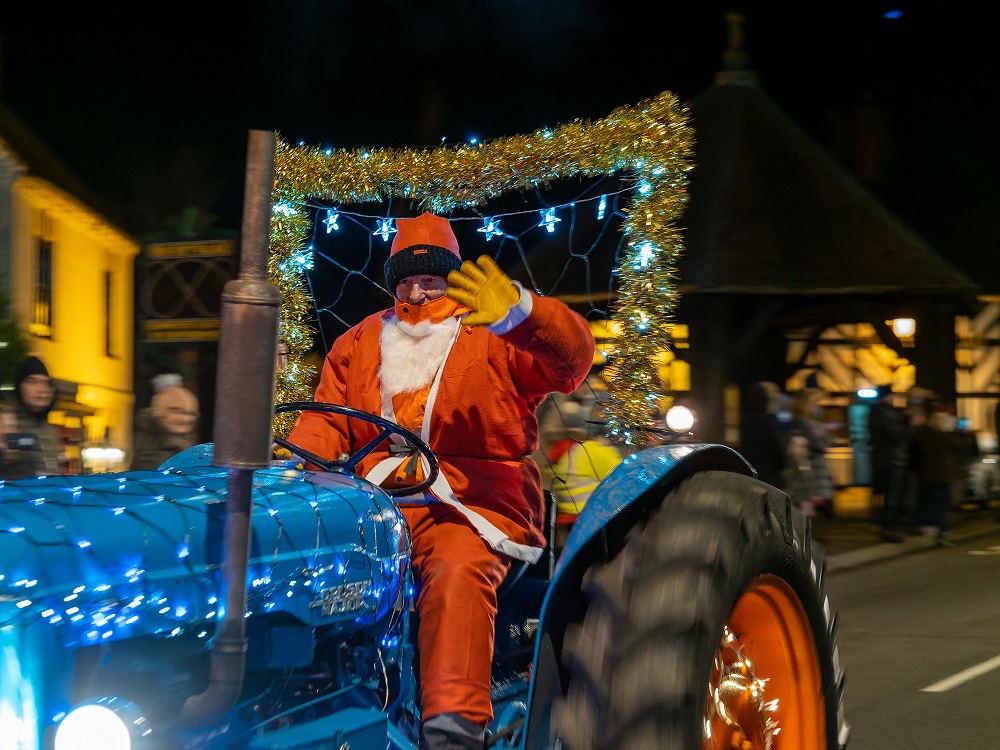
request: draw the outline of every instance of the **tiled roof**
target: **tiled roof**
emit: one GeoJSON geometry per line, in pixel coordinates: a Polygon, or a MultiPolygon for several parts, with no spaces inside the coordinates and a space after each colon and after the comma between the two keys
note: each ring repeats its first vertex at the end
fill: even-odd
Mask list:
{"type": "Polygon", "coordinates": [[[690,183],[690,204],[680,224],[685,228],[685,254],[679,266],[680,286],[686,292],[722,292],[752,294],[821,294],[968,293],[975,286],[879,202],[877,198],[800,129],[768,96],[750,82],[716,85],[699,96],[690,107],[696,135],[696,151],[690,183]]]}

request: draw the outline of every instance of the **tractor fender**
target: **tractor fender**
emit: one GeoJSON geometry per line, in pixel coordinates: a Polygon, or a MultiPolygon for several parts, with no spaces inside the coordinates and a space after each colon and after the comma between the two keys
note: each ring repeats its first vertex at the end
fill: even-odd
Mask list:
{"type": "Polygon", "coordinates": [[[746,460],[730,447],[714,444],[675,444],[646,449],[629,456],[604,479],[588,500],[574,526],[559,559],[540,612],[529,696],[529,710],[523,748],[527,750],[548,748],[551,710],[553,703],[565,691],[564,678],[559,665],[566,624],[581,615],[586,603],[581,593],[583,575],[594,563],[606,561],[621,549],[631,528],[660,504],[672,488],[698,472],[715,470],[755,476],[755,472],[746,460]]]}

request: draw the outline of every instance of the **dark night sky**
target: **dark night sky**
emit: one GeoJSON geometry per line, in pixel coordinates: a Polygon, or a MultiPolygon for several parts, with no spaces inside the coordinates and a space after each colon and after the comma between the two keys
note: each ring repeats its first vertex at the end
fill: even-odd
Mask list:
{"type": "MultiPolygon", "coordinates": [[[[636,0],[497,0],[421,2],[366,0],[273,0],[143,3],[20,0],[0,3],[2,101],[109,205],[126,229],[145,237],[184,204],[207,207],[223,228],[238,229],[247,129],[275,129],[289,140],[336,146],[417,146],[526,132],[579,117],[596,118],[669,88],[688,101],[710,85],[726,40],[722,14],[733,3],[636,0]]],[[[1000,254],[996,218],[1000,195],[996,92],[1000,64],[985,2],[771,2],[738,4],[748,13],[747,48],[764,90],[819,142],[840,156],[851,154],[851,127],[860,102],[870,102],[884,118],[887,148],[873,189],[886,204],[943,254],[989,289],[1000,293],[1000,254]],[[902,18],[886,19],[884,11],[902,9],[902,18]]]]}

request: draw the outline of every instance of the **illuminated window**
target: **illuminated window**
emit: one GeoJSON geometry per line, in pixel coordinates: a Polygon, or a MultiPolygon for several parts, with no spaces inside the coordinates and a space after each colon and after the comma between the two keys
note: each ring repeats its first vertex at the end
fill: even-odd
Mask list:
{"type": "Polygon", "coordinates": [[[115,346],[114,327],[113,323],[115,319],[114,292],[114,275],[112,271],[105,271],[103,278],[103,304],[105,355],[109,357],[117,357],[117,352],[115,346]]]}
{"type": "Polygon", "coordinates": [[[52,250],[53,246],[51,240],[38,238],[37,253],[37,273],[35,281],[35,287],[33,317],[30,327],[30,331],[33,335],[46,338],[52,338],[53,311],[52,306],[52,287],[53,269],[52,250]]]}

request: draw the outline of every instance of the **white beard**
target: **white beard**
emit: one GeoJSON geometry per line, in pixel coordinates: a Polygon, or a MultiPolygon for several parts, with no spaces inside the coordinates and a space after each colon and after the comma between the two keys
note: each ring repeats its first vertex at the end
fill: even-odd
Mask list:
{"type": "Polygon", "coordinates": [[[430,385],[448,353],[460,323],[457,318],[448,318],[440,323],[434,324],[427,320],[412,324],[394,318],[383,323],[380,338],[381,353],[379,375],[383,398],[389,399],[398,394],[418,391],[430,385]]]}

